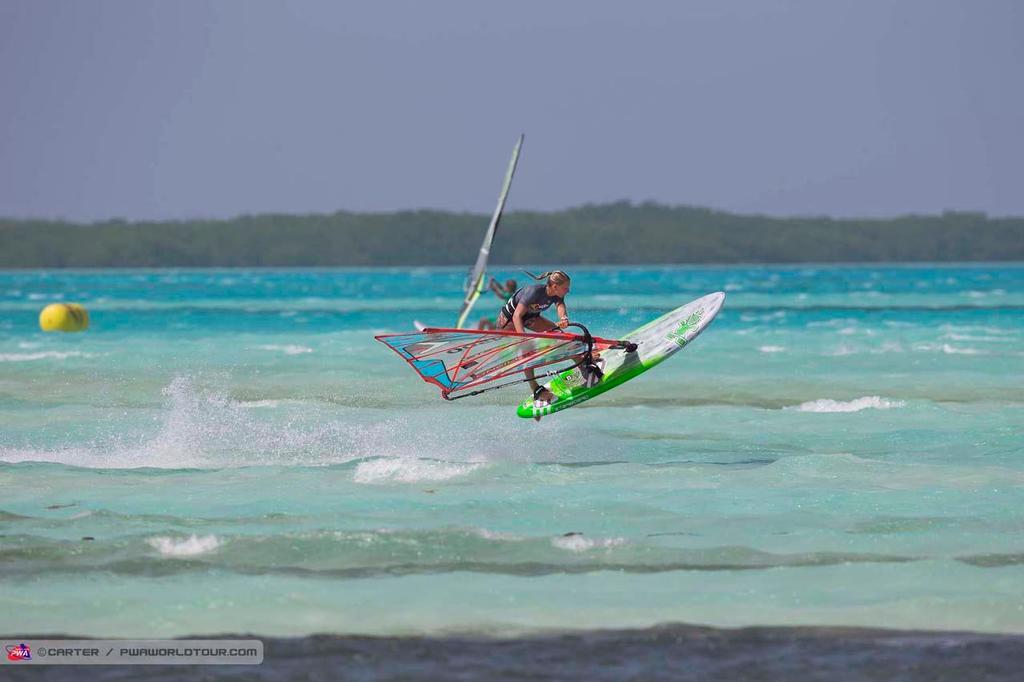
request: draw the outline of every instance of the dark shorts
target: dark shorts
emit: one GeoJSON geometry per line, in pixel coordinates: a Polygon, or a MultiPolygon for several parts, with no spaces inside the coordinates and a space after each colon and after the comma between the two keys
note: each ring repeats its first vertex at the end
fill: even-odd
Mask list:
{"type": "MultiPolygon", "coordinates": [[[[514,327],[510,318],[506,317],[504,311],[499,313],[496,323],[496,329],[501,330],[514,330],[514,327]]],[[[523,317],[524,327],[527,329],[531,329],[531,325],[540,320],[548,321],[539,314],[532,314],[523,317]]]]}

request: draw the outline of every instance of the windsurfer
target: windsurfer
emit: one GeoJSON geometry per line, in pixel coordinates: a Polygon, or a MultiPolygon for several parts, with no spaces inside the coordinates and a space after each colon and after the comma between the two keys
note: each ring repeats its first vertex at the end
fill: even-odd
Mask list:
{"type": "MultiPolygon", "coordinates": [[[[512,279],[508,279],[503,286],[492,276],[489,282],[489,288],[500,300],[504,302],[516,293],[518,287],[516,280],[512,279]]],[[[484,330],[493,330],[497,328],[496,324],[491,318],[482,317],[477,325],[477,329],[484,330]]]]}
{"type": "MultiPolygon", "coordinates": [[[[530,277],[541,283],[524,286],[513,293],[502,308],[497,319],[497,330],[512,330],[522,333],[528,329],[535,332],[549,332],[559,329],[564,329],[569,323],[564,297],[570,292],[570,278],[564,271],[556,270],[537,275],[527,272],[530,277]],[[558,323],[554,323],[540,314],[554,303],[559,317],[558,323]]],[[[555,397],[549,390],[539,387],[532,370],[527,369],[524,373],[533,391],[536,400],[546,403],[552,402],[555,397]]]]}

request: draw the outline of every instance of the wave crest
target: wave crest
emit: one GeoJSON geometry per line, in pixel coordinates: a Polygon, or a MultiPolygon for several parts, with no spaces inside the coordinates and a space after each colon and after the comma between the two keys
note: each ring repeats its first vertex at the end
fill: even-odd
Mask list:
{"type": "Polygon", "coordinates": [[[846,413],[857,412],[868,409],[887,409],[900,408],[906,406],[903,401],[885,399],[879,396],[866,396],[847,401],[841,401],[830,399],[822,399],[805,402],[795,406],[784,408],[790,410],[815,413],[846,413]]]}

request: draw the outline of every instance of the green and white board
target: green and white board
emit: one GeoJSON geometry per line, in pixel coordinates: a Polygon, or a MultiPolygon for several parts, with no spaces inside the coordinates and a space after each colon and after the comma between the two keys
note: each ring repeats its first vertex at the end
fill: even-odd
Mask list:
{"type": "Polygon", "coordinates": [[[599,383],[589,388],[585,386],[582,372],[578,367],[561,373],[544,386],[558,399],[549,404],[536,401],[531,397],[518,406],[517,415],[523,418],[542,417],[577,405],[616,387],[656,366],[688,345],[712,322],[724,303],[724,292],[716,292],[688,303],[646,324],[621,338],[637,344],[637,350],[631,353],[621,350],[605,350],[597,361],[604,374],[599,383]]]}

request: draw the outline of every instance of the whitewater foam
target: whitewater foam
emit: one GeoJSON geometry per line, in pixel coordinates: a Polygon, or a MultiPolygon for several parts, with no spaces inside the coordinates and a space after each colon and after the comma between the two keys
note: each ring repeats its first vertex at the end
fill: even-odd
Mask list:
{"type": "Polygon", "coordinates": [[[242,401],[238,401],[239,406],[245,408],[275,408],[280,406],[282,401],[271,399],[263,399],[265,400],[242,401]]]}
{"type": "Polygon", "coordinates": [[[266,344],[253,347],[260,350],[277,351],[282,352],[287,355],[296,355],[308,353],[312,353],[314,349],[307,347],[294,344],[281,345],[275,344],[266,344]]]}
{"type": "Polygon", "coordinates": [[[584,537],[582,534],[571,534],[569,535],[552,538],[551,543],[554,547],[573,552],[580,553],[599,548],[609,548],[622,545],[626,543],[626,539],[621,537],[611,538],[599,538],[593,539],[584,537]]]}
{"type": "Polygon", "coordinates": [[[484,463],[478,462],[457,463],[399,457],[400,458],[382,458],[361,462],[356,468],[353,479],[356,483],[375,484],[394,482],[401,483],[414,483],[426,481],[443,481],[468,474],[484,466],[484,463]]]}
{"type": "Polygon", "coordinates": [[[187,538],[156,537],[148,539],[146,543],[159,551],[162,556],[173,558],[190,557],[205,554],[216,550],[222,543],[215,535],[199,536],[193,534],[187,538]]]}
{"type": "Polygon", "coordinates": [[[63,360],[74,357],[89,358],[96,357],[95,354],[80,352],[82,351],[41,351],[32,353],[12,353],[0,354],[0,362],[21,362],[48,359],[54,359],[63,360]]]}
{"type": "Polygon", "coordinates": [[[969,347],[959,347],[946,343],[941,344],[931,343],[922,343],[914,346],[914,350],[930,352],[933,351],[939,351],[946,354],[965,355],[982,355],[989,354],[985,351],[969,347]]]}
{"type": "Polygon", "coordinates": [[[486,540],[503,541],[519,541],[523,539],[520,536],[505,532],[492,531],[485,528],[474,527],[468,530],[473,533],[486,540]]]}
{"type": "Polygon", "coordinates": [[[948,333],[939,338],[955,341],[986,342],[996,342],[1003,343],[1016,341],[1015,339],[1002,336],[979,336],[975,335],[948,333]]]}
{"type": "Polygon", "coordinates": [[[857,412],[867,409],[888,409],[904,407],[905,402],[885,399],[878,396],[866,396],[848,401],[839,401],[831,399],[821,399],[802,403],[785,409],[803,412],[820,413],[844,413],[857,412]]]}

